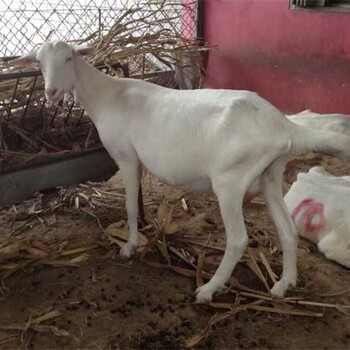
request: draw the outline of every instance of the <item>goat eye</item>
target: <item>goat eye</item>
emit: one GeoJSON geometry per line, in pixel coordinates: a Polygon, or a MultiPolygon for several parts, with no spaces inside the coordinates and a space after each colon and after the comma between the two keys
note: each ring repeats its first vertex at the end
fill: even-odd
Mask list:
{"type": "Polygon", "coordinates": [[[65,62],[66,63],[72,61],[72,58],[67,58],[65,62]]]}

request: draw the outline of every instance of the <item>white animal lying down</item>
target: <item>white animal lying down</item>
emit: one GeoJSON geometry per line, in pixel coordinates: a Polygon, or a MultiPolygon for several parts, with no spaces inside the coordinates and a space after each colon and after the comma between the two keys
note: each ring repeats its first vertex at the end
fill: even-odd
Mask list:
{"type": "Polygon", "coordinates": [[[198,302],[210,301],[214,292],[223,287],[246,248],[248,240],[243,218],[242,201],[262,192],[281,239],[284,265],[282,277],[271,290],[272,294],[282,296],[289,287],[296,284],[297,271],[296,267],[297,231],[284,202],[281,183],[287,157],[295,149],[311,149],[329,154],[350,157],[350,137],[326,131],[318,131],[298,126],[290,122],[276,108],[253,92],[228,90],[173,90],[139,80],[114,78],[103,74],[83,60],[82,56],[92,52],[92,48],[74,47],[63,42],[45,43],[39,50],[12,61],[18,65],[29,64],[35,61],[39,62],[45,81],[45,91],[47,99],[56,102],[60,101],[65,93],[72,91],[96,126],[103,144],[113,159],[118,163],[126,190],[126,206],[130,233],[128,242],[119,253],[124,257],[131,257],[137,245],[137,230],[138,192],[140,181],[140,164],[168,184],[192,190],[214,191],[218,198],[227,236],[226,250],[223,259],[211,280],[196,291],[198,302]]]}
{"type": "Polygon", "coordinates": [[[350,115],[340,114],[321,114],[313,112],[309,110],[304,111],[293,115],[286,115],[287,118],[294,123],[300,125],[321,130],[326,130],[333,131],[345,134],[350,135],[350,115]]]}
{"type": "Polygon", "coordinates": [[[291,214],[300,235],[317,244],[320,251],[329,259],[350,268],[350,176],[336,177],[328,173],[321,167],[314,167],[307,173],[299,173],[296,180],[284,198],[289,211],[291,214]]]}

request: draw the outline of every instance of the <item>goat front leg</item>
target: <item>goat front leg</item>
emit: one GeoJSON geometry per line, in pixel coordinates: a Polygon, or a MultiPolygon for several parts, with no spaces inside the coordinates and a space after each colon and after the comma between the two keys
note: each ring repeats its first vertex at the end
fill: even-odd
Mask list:
{"type": "Polygon", "coordinates": [[[140,183],[138,195],[138,211],[139,215],[140,223],[142,227],[147,225],[146,219],[145,216],[143,200],[142,186],[141,182],[142,178],[142,170],[140,170],[140,183]]]}
{"type": "MultiPolygon", "coordinates": [[[[137,247],[138,243],[138,227],[137,223],[138,213],[139,200],[140,178],[139,163],[123,163],[119,165],[125,188],[126,194],[126,207],[128,223],[129,231],[129,237],[127,242],[120,251],[120,256],[124,258],[130,258],[134,253],[137,247]]],[[[142,195],[141,198],[142,201],[142,195]]]]}

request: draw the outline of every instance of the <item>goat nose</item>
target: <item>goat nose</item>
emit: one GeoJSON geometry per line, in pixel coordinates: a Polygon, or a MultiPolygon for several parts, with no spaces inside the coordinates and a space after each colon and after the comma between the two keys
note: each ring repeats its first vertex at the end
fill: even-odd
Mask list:
{"type": "Polygon", "coordinates": [[[53,98],[57,92],[57,89],[55,88],[49,88],[51,89],[46,89],[46,94],[48,98],[53,98]]]}

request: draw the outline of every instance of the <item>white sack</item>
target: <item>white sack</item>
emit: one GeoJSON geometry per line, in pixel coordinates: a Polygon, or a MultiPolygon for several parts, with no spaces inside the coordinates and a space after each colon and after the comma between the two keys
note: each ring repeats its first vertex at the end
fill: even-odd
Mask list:
{"type": "Polygon", "coordinates": [[[319,250],[329,259],[350,268],[350,176],[336,177],[328,173],[321,167],[314,167],[307,173],[298,173],[297,180],[293,184],[289,191],[284,198],[289,211],[291,214],[300,235],[317,244],[319,250]]]}

